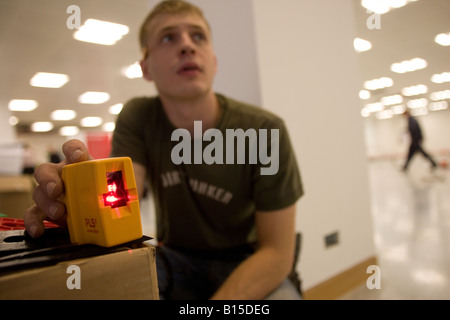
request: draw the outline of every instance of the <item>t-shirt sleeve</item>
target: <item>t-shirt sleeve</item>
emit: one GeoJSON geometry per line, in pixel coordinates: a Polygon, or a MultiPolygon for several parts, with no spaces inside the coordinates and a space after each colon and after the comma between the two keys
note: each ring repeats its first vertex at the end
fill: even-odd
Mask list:
{"type": "Polygon", "coordinates": [[[255,184],[254,191],[254,195],[256,202],[256,209],[264,211],[278,210],[289,206],[293,204],[302,196],[304,192],[296,157],[291,143],[287,128],[282,120],[279,120],[274,127],[270,129],[270,140],[268,133],[267,143],[267,150],[259,150],[271,156],[266,160],[266,164],[259,165],[254,173],[255,184]],[[262,174],[264,169],[266,174],[262,174]]]}
{"type": "Polygon", "coordinates": [[[134,161],[144,165],[148,162],[146,160],[145,133],[144,126],[142,122],[145,117],[143,113],[146,109],[142,107],[142,100],[137,98],[131,100],[125,104],[117,118],[114,132],[112,142],[111,157],[117,157],[126,156],[131,158],[134,161]]]}

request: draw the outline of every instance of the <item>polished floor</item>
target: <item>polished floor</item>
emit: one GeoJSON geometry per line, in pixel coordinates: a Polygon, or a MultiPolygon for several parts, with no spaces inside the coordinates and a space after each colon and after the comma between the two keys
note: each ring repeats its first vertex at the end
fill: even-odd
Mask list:
{"type": "Polygon", "coordinates": [[[420,155],[416,155],[406,173],[400,170],[403,160],[397,159],[372,161],[369,165],[369,174],[374,234],[374,241],[377,252],[378,263],[381,273],[381,289],[368,289],[366,284],[343,295],[340,299],[351,300],[450,300],[450,168],[443,166],[450,159],[448,155],[436,159],[441,165],[437,170],[431,171],[429,165],[420,155]]]}

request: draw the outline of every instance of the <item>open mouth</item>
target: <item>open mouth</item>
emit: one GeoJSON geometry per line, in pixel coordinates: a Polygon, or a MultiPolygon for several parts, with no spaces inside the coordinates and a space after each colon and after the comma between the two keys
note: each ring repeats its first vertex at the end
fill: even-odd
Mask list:
{"type": "Polygon", "coordinates": [[[197,73],[201,71],[200,67],[195,63],[191,62],[186,62],[188,63],[184,63],[178,70],[178,74],[192,74],[197,73]]]}

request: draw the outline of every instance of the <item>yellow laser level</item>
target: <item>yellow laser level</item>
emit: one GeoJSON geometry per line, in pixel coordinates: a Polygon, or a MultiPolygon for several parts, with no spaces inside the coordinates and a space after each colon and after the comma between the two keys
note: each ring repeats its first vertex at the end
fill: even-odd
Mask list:
{"type": "Polygon", "coordinates": [[[138,194],[131,159],[126,157],[92,160],[63,166],[62,177],[65,188],[64,200],[67,212],[67,221],[71,242],[79,244],[96,244],[105,247],[109,247],[135,240],[142,237],[142,229],[138,194]]]}

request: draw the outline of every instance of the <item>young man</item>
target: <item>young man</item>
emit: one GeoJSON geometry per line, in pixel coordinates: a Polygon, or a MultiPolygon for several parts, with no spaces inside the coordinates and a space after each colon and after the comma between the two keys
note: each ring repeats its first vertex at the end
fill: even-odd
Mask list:
{"type": "MultiPolygon", "coordinates": [[[[161,1],[149,15],[142,25],[140,36],[143,58],[141,62],[144,78],[155,83],[158,93],[157,97],[133,99],[126,104],[118,118],[113,139],[112,156],[128,156],[132,157],[138,190],[141,196],[147,179],[155,200],[157,223],[157,269],[160,294],[162,299],[295,299],[301,296],[286,278],[292,269],[294,255],[296,202],[303,193],[300,176],[287,131],[282,120],[276,116],[259,108],[242,103],[213,92],[212,85],[217,69],[217,61],[212,45],[210,28],[200,9],[185,1],[161,1]],[[240,146],[227,147],[244,134],[249,140],[252,132],[258,134],[256,148],[246,148],[244,157],[239,159],[240,146]],[[193,137],[186,142],[182,137],[193,137]],[[269,163],[273,170],[266,171],[269,163]],[[192,147],[180,149],[180,145],[192,147]],[[269,155],[272,163],[267,162],[269,155]]],[[[45,164],[38,167],[35,177],[39,184],[34,195],[35,205],[25,213],[25,223],[30,234],[36,238],[43,233],[42,219],[47,218],[56,221],[65,220],[65,206],[57,200],[63,191],[63,185],[59,176],[63,165],[90,159],[86,146],[75,139],[64,144],[63,149],[66,159],[60,165],[45,164]]]]}

